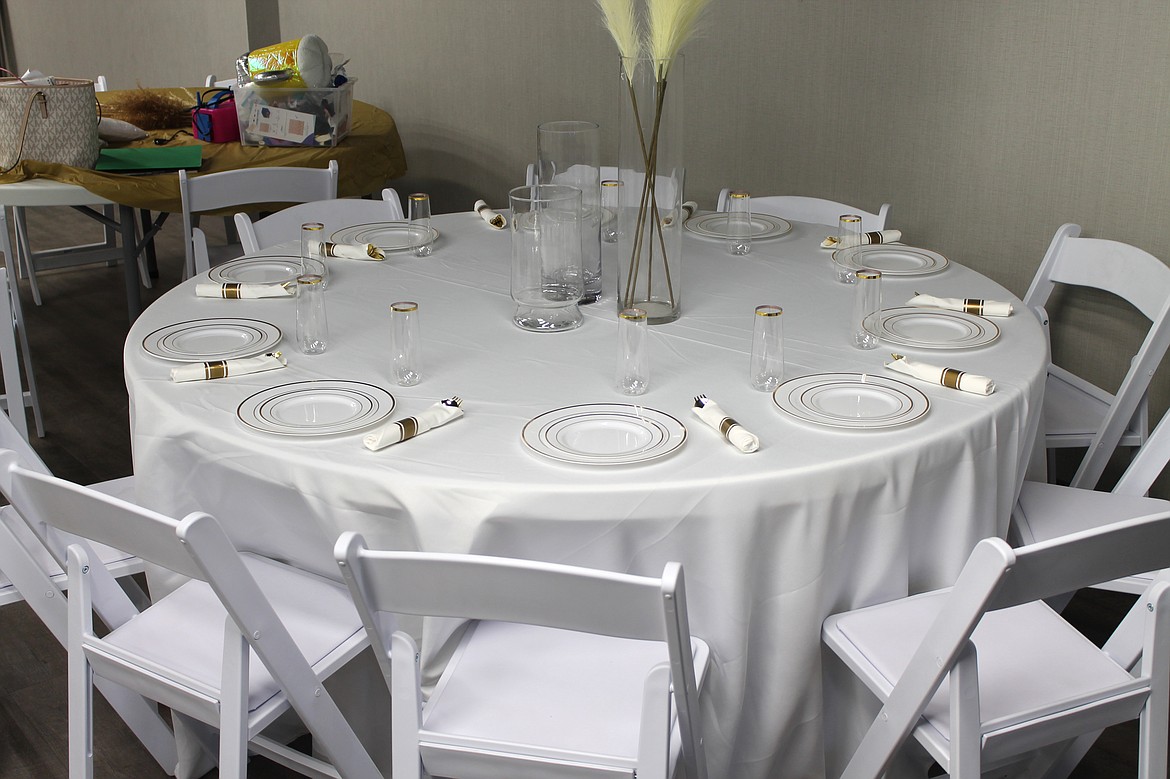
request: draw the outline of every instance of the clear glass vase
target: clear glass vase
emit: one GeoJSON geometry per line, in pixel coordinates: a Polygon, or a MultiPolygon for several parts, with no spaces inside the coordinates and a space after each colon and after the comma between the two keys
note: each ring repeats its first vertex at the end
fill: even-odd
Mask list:
{"type": "Polygon", "coordinates": [[[684,96],[683,57],[679,55],[668,61],[643,58],[621,60],[619,166],[622,183],[619,215],[617,309],[639,308],[645,311],[650,325],[675,321],[681,313],[682,206],[685,171],[683,164],[683,100],[684,96]]]}

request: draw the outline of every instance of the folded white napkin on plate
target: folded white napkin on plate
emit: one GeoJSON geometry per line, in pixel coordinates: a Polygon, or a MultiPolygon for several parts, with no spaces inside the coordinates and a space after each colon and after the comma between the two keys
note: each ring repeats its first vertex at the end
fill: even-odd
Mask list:
{"type": "Polygon", "coordinates": [[[286,359],[279,351],[254,357],[196,363],[179,366],[171,370],[171,379],[175,382],[187,382],[219,379],[266,371],[285,367],[287,363],[286,359]]]}
{"type": "Polygon", "coordinates": [[[344,244],[328,242],[309,241],[309,250],[315,254],[320,253],[327,257],[363,260],[371,260],[380,261],[385,259],[385,255],[379,248],[372,244],[344,244]]]}
{"type": "Polygon", "coordinates": [[[978,299],[945,298],[921,294],[917,294],[908,301],[907,305],[921,307],[931,307],[964,312],[976,315],[999,317],[1009,317],[1013,310],[1012,303],[1006,302],[978,299]]]}
{"type": "Polygon", "coordinates": [[[751,453],[757,451],[759,447],[759,438],[744,428],[735,420],[727,416],[717,403],[705,396],[701,395],[696,398],[695,404],[692,410],[702,421],[720,433],[724,439],[743,453],[751,453]]]}
{"type": "Polygon", "coordinates": [[[462,402],[457,396],[437,403],[418,415],[386,424],[363,437],[363,445],[372,452],[412,438],[434,428],[445,424],[464,415],[460,406],[462,402]]]}
{"type": "Polygon", "coordinates": [[[481,199],[476,201],[474,209],[490,226],[501,230],[507,227],[507,223],[505,217],[492,209],[488,205],[484,200],[481,199]]]}
{"type": "Polygon", "coordinates": [[[886,363],[885,367],[931,383],[980,395],[988,395],[995,391],[994,381],[987,377],[950,368],[946,368],[918,362],[912,363],[901,355],[893,354],[894,362],[886,363]]]}
{"type": "Polygon", "coordinates": [[[294,284],[271,284],[232,282],[219,284],[211,283],[197,283],[195,289],[196,297],[208,297],[230,299],[251,299],[295,296],[296,288],[294,284]]]}
{"type": "MultiPolygon", "coordinates": [[[[902,236],[901,230],[883,230],[862,233],[861,238],[861,245],[880,244],[892,243],[900,240],[902,236]]],[[[822,242],[820,247],[824,248],[837,249],[846,248],[837,236],[828,236],[822,242]]]]}

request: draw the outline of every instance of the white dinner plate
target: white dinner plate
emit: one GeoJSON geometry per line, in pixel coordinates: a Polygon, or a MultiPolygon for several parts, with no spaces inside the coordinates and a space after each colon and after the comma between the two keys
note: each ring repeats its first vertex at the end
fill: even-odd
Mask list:
{"type": "Polygon", "coordinates": [[[279,328],[269,323],[257,320],[233,318],[212,318],[177,323],[155,330],[143,339],[143,349],[149,353],[164,360],[191,362],[199,362],[247,357],[267,352],[280,342],[282,335],[279,328]]]}
{"type": "Polygon", "coordinates": [[[217,265],[210,269],[209,277],[212,282],[224,283],[281,284],[295,280],[301,273],[301,257],[281,256],[246,257],[217,265]]]}
{"type": "Polygon", "coordinates": [[[849,373],[826,373],[801,377],[784,382],[773,392],[773,399],[778,408],[800,420],[826,426],[851,429],[877,429],[905,425],[922,417],[929,409],[929,400],[921,391],[902,382],[876,375],[849,373]]]}
{"type": "Polygon", "coordinates": [[[562,462],[586,465],[630,465],[654,460],[670,454],[683,445],[687,436],[686,428],[679,420],[658,410],[631,404],[584,404],[549,411],[530,420],[522,431],[522,442],[537,454],[562,462]]]}
{"type": "MultiPolygon", "coordinates": [[[[406,220],[355,225],[337,230],[331,235],[330,240],[335,243],[364,244],[373,244],[384,252],[401,252],[411,250],[415,245],[411,234],[410,223],[406,220]]],[[[434,243],[439,237],[438,231],[428,226],[428,235],[426,243],[434,243]]]]}
{"type": "Polygon", "coordinates": [[[286,436],[307,437],[350,433],[367,428],[387,418],[394,408],[395,401],[392,395],[379,387],[361,382],[347,381],[315,380],[287,384],[269,388],[251,395],[238,406],[237,415],[243,424],[258,431],[286,436]]]}
{"type": "Polygon", "coordinates": [[[949,263],[948,259],[942,255],[932,251],[913,247],[889,244],[860,246],[860,254],[855,253],[852,258],[846,260],[844,251],[839,249],[833,252],[832,259],[838,264],[850,270],[867,269],[876,270],[887,276],[919,276],[937,273],[945,269],[949,263]]]}
{"type": "MultiPolygon", "coordinates": [[[[684,222],[684,228],[701,237],[723,240],[727,240],[727,212],[717,212],[693,216],[684,222]]],[[[753,214],[751,216],[752,235],[753,241],[778,237],[786,234],[792,230],[792,224],[781,218],[767,214],[753,214]]]]}
{"type": "Polygon", "coordinates": [[[925,309],[913,307],[899,307],[881,310],[880,321],[876,325],[872,317],[865,319],[864,325],[866,330],[886,342],[901,346],[924,349],[968,349],[980,347],[991,343],[998,339],[1000,332],[996,324],[985,318],[968,313],[941,309],[925,309]]]}

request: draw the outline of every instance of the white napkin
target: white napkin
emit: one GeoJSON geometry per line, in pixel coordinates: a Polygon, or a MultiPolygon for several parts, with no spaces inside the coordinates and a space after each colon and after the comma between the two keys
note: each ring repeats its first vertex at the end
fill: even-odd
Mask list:
{"type": "Polygon", "coordinates": [[[171,379],[175,382],[187,382],[220,379],[230,376],[237,376],[277,369],[285,367],[287,363],[286,359],[279,351],[259,356],[221,361],[211,361],[184,365],[171,369],[171,379]]]}
{"type": "Polygon", "coordinates": [[[388,423],[363,437],[363,445],[372,452],[409,439],[463,416],[463,410],[458,406],[461,402],[457,397],[436,403],[427,410],[416,416],[388,423]]]}
{"type": "Polygon", "coordinates": [[[894,362],[886,363],[885,367],[927,382],[980,395],[988,395],[995,391],[995,384],[990,378],[950,368],[945,368],[923,363],[911,363],[904,356],[893,354],[894,362]]]}
{"type": "Polygon", "coordinates": [[[489,225],[497,229],[502,230],[507,226],[507,222],[504,216],[491,209],[485,201],[481,199],[476,201],[474,209],[489,225]]]}
{"type": "Polygon", "coordinates": [[[221,284],[209,283],[197,283],[195,289],[196,297],[208,297],[230,299],[251,299],[295,296],[296,290],[295,285],[289,284],[270,284],[230,282],[221,284]]]}
{"type": "Polygon", "coordinates": [[[1013,310],[1012,304],[1008,302],[974,299],[944,298],[921,294],[917,294],[908,301],[907,305],[922,307],[932,307],[969,313],[976,315],[1000,317],[1009,317],[1013,310]]]}
{"type": "MultiPolygon", "coordinates": [[[[892,243],[900,240],[902,236],[901,230],[883,230],[862,233],[861,238],[861,245],[880,244],[892,243]]],[[[832,249],[846,248],[837,236],[828,236],[821,242],[821,247],[832,249]]]]}
{"type": "Polygon", "coordinates": [[[720,433],[724,439],[743,453],[751,453],[757,451],[759,447],[759,438],[744,428],[735,420],[727,416],[716,402],[703,396],[699,396],[692,410],[702,421],[720,433]]]}
{"type": "Polygon", "coordinates": [[[385,255],[379,248],[372,244],[344,244],[328,242],[309,241],[309,249],[314,255],[322,254],[326,257],[330,257],[350,259],[380,261],[385,259],[385,255]]]}

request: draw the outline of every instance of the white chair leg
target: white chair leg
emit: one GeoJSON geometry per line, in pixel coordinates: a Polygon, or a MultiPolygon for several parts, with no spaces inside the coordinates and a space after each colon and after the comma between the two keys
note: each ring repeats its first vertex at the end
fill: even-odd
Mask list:
{"type": "Polygon", "coordinates": [[[70,779],[93,779],[92,671],[83,647],[83,634],[92,632],[92,617],[88,578],[88,558],[76,547],[70,547],[68,568],[70,584],[70,595],[68,599],[69,623],[67,655],[68,685],[68,746],[70,779]]]}
{"type": "Polygon", "coordinates": [[[950,720],[951,724],[950,763],[950,779],[978,779],[981,775],[981,719],[975,645],[968,641],[950,674],[950,720]]]}
{"type": "Polygon", "coordinates": [[[29,281],[35,305],[43,305],[36,276],[36,270],[30,245],[24,208],[14,208],[13,213],[17,245],[16,250],[18,261],[18,265],[26,268],[29,281]]]}
{"type": "Polygon", "coordinates": [[[219,766],[219,779],[243,779],[246,775],[248,736],[247,730],[248,702],[248,681],[249,647],[230,616],[225,623],[221,686],[219,766]]]}

